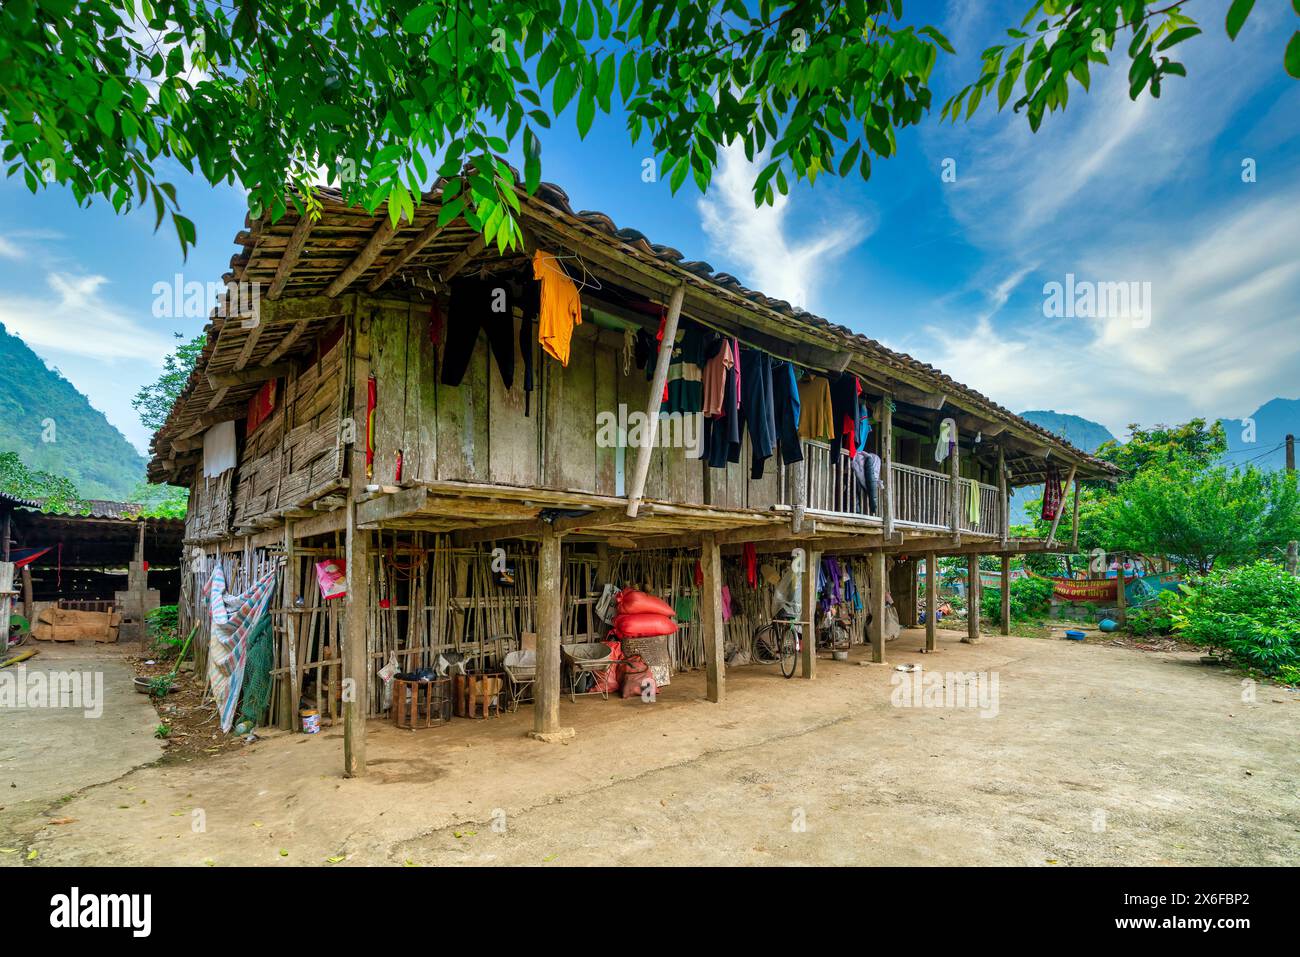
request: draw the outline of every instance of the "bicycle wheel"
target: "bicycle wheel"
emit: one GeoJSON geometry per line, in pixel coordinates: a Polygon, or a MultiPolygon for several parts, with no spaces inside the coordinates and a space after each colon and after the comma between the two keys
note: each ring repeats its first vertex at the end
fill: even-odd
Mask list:
{"type": "Polygon", "coordinates": [[[793,627],[787,626],[782,631],[779,638],[780,660],[780,666],[783,676],[788,679],[793,677],[799,655],[799,646],[798,637],[793,627]]]}

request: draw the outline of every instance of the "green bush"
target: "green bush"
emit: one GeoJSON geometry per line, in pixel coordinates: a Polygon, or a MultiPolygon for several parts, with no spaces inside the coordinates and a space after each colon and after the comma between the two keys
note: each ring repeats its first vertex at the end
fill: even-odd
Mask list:
{"type": "Polygon", "coordinates": [[[1184,595],[1173,614],[1175,629],[1182,637],[1209,650],[1229,653],[1239,664],[1258,669],[1268,675],[1296,674],[1293,669],[1300,668],[1300,581],[1272,562],[1260,561],[1251,564],[1210,574],[1193,586],[1184,586],[1184,595]]]}
{"type": "Polygon", "coordinates": [[[157,657],[167,658],[178,653],[182,640],[179,634],[178,605],[162,605],[146,613],[145,618],[146,631],[152,646],[151,654],[157,657]]]}
{"type": "Polygon", "coordinates": [[[1132,609],[1127,612],[1127,628],[1131,634],[1138,637],[1171,635],[1175,628],[1175,617],[1183,601],[1182,593],[1178,591],[1165,590],[1158,593],[1155,599],[1146,606],[1132,609]]]}
{"type": "MultiPolygon", "coordinates": [[[[1053,588],[1052,582],[1047,579],[1029,576],[1013,580],[1010,585],[1010,613],[1012,620],[1036,620],[1045,617],[1049,611],[1053,588]]],[[[999,620],[1001,613],[1001,589],[985,588],[981,596],[981,615],[991,620],[999,620]]]]}

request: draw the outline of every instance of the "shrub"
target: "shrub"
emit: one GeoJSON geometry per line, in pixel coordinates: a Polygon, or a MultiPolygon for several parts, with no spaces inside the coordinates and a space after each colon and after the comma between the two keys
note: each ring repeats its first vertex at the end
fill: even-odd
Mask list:
{"type": "Polygon", "coordinates": [[[1133,636],[1142,637],[1158,635],[1163,636],[1171,634],[1175,627],[1175,617],[1182,603],[1182,593],[1178,591],[1165,590],[1158,593],[1155,599],[1146,606],[1133,609],[1127,612],[1127,629],[1133,636]]]}
{"type": "Polygon", "coordinates": [[[178,605],[161,605],[145,614],[146,631],[152,645],[151,654],[157,657],[166,658],[178,653],[182,642],[179,632],[178,605]]]}
{"type": "MultiPolygon", "coordinates": [[[[1010,585],[1010,612],[1012,620],[1037,620],[1047,615],[1049,609],[1053,590],[1053,583],[1047,579],[1030,576],[1013,580],[1010,585]]],[[[981,597],[981,612],[984,617],[993,620],[999,620],[1001,612],[1001,588],[989,588],[984,590],[981,597]]]]}
{"type": "Polygon", "coordinates": [[[1229,570],[1212,573],[1194,586],[1184,586],[1184,595],[1173,614],[1175,628],[1185,639],[1214,651],[1227,652],[1241,664],[1258,669],[1268,675],[1282,674],[1300,666],[1300,581],[1272,562],[1259,561],[1229,570]]]}

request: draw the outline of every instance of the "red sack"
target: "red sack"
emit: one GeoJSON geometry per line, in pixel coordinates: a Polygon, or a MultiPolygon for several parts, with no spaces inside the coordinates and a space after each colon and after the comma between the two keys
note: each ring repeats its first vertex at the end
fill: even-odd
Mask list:
{"type": "Polygon", "coordinates": [[[611,650],[611,656],[616,663],[611,665],[602,672],[592,673],[596,683],[592,686],[592,692],[603,693],[618,693],[621,687],[624,667],[621,642],[615,641],[604,642],[611,650]]]}
{"type": "Polygon", "coordinates": [[[616,616],[613,625],[614,632],[623,638],[663,636],[675,634],[677,626],[671,619],[661,614],[638,613],[636,614],[620,614],[616,616]]]}
{"type": "Polygon", "coordinates": [[[675,610],[660,598],[643,592],[630,589],[623,589],[617,597],[618,614],[654,614],[671,618],[675,616],[675,610]]]}
{"type": "Polygon", "coordinates": [[[627,659],[623,669],[625,673],[622,682],[622,698],[642,697],[644,700],[653,701],[657,699],[657,687],[653,673],[649,666],[640,655],[633,655],[627,659]]]}

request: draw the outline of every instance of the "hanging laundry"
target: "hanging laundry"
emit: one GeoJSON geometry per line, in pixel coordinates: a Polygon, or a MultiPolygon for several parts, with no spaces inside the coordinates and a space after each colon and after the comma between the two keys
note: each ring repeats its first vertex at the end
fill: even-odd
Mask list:
{"type": "MultiPolygon", "coordinates": [[[[657,345],[655,339],[645,329],[638,329],[635,334],[635,341],[634,356],[636,368],[640,370],[653,369],[653,358],[657,352],[657,345]]],[[[648,374],[647,379],[651,378],[653,374],[648,374]]]]}
{"type": "MultiPolygon", "coordinates": [[[[684,319],[679,324],[670,356],[663,400],[663,411],[670,413],[696,413],[701,411],[703,406],[703,386],[702,382],[705,345],[705,335],[701,326],[684,319]]],[[[661,322],[660,335],[666,322],[666,315],[661,322]]]]}
{"type": "Polygon", "coordinates": [[[539,341],[543,349],[564,366],[568,365],[573,327],[582,322],[581,303],[577,288],[552,254],[538,250],[533,258],[534,278],[540,281],[539,341]]]}
{"type": "Polygon", "coordinates": [[[377,400],[377,379],[372,373],[367,380],[366,431],[365,442],[365,471],[367,480],[373,478],[373,467],[375,455],[375,445],[374,441],[377,400]]]}
{"type": "MultiPolygon", "coordinates": [[[[731,368],[725,368],[722,409],[718,416],[704,419],[704,444],[702,455],[710,468],[724,468],[730,463],[739,462],[741,447],[741,420],[738,383],[741,368],[736,361],[731,368]]],[[[733,356],[738,356],[734,340],[722,346],[731,350],[733,356]]]]}
{"type": "Polygon", "coordinates": [[[533,325],[538,319],[540,308],[540,285],[534,282],[525,281],[520,299],[522,317],[518,338],[519,348],[524,368],[524,413],[527,418],[530,414],[531,392],[535,389],[534,364],[534,350],[533,325]]]}
{"type": "Polygon", "coordinates": [[[746,348],[741,350],[741,365],[743,385],[741,396],[741,411],[744,424],[749,433],[752,455],[751,478],[762,479],[766,460],[772,456],[776,443],[776,429],[774,411],[771,356],[759,350],[746,348]]]}
{"type": "Polygon", "coordinates": [[[743,556],[746,580],[750,588],[756,588],[758,583],[757,566],[757,557],[756,546],[752,543],[745,543],[743,547],[743,556]]]}
{"type": "Polygon", "coordinates": [[[1053,463],[1047,466],[1043,501],[1041,511],[1041,519],[1049,521],[1055,520],[1060,512],[1064,497],[1064,484],[1059,470],[1053,463]]]}
{"type": "Polygon", "coordinates": [[[801,408],[801,415],[799,433],[802,438],[819,441],[831,441],[834,433],[830,383],[826,377],[818,375],[811,375],[800,381],[798,385],[801,408]]]}
{"type": "MultiPolygon", "coordinates": [[[[859,411],[856,446],[860,450],[865,449],[870,432],[871,427],[870,422],[870,404],[864,399],[860,399],[859,404],[859,411]]],[[[890,401],[886,399],[884,401],[890,401]]]]}
{"type": "Polygon", "coordinates": [[[861,397],[861,385],[856,375],[849,373],[842,373],[831,386],[834,434],[831,441],[833,461],[838,461],[836,457],[841,449],[846,450],[851,458],[857,452],[857,435],[859,416],[859,404],[861,397]]]}
{"type": "Polygon", "coordinates": [[[232,419],[210,427],[203,435],[203,476],[208,477],[216,477],[237,465],[237,445],[235,423],[232,419]]]}
{"type": "Polygon", "coordinates": [[[735,360],[729,339],[720,336],[714,338],[705,348],[705,363],[702,379],[702,412],[708,418],[716,418],[724,415],[727,393],[728,371],[735,367],[735,360]]]}
{"type": "Polygon", "coordinates": [[[981,514],[980,510],[981,506],[980,501],[979,487],[977,481],[971,480],[968,484],[969,488],[968,517],[972,527],[978,526],[981,514]]]}
{"type": "Polygon", "coordinates": [[[512,387],[515,355],[513,298],[509,283],[500,279],[461,278],[452,282],[450,308],[453,320],[446,331],[446,340],[441,372],[441,383],[459,387],[468,368],[481,330],[485,331],[504,386],[508,389],[512,387]]]}
{"type": "Polygon", "coordinates": [[[880,480],[882,462],[880,456],[860,448],[851,461],[851,465],[858,485],[867,493],[869,507],[872,514],[878,513],[880,480]]]}
{"type": "Polygon", "coordinates": [[[801,415],[801,403],[794,366],[788,362],[772,362],[773,396],[777,444],[783,463],[790,464],[802,461],[803,455],[799,432],[801,415]]]}
{"type": "Polygon", "coordinates": [[[953,449],[956,426],[955,420],[951,418],[944,418],[940,424],[934,455],[935,461],[940,463],[945,461],[953,449]]]}

